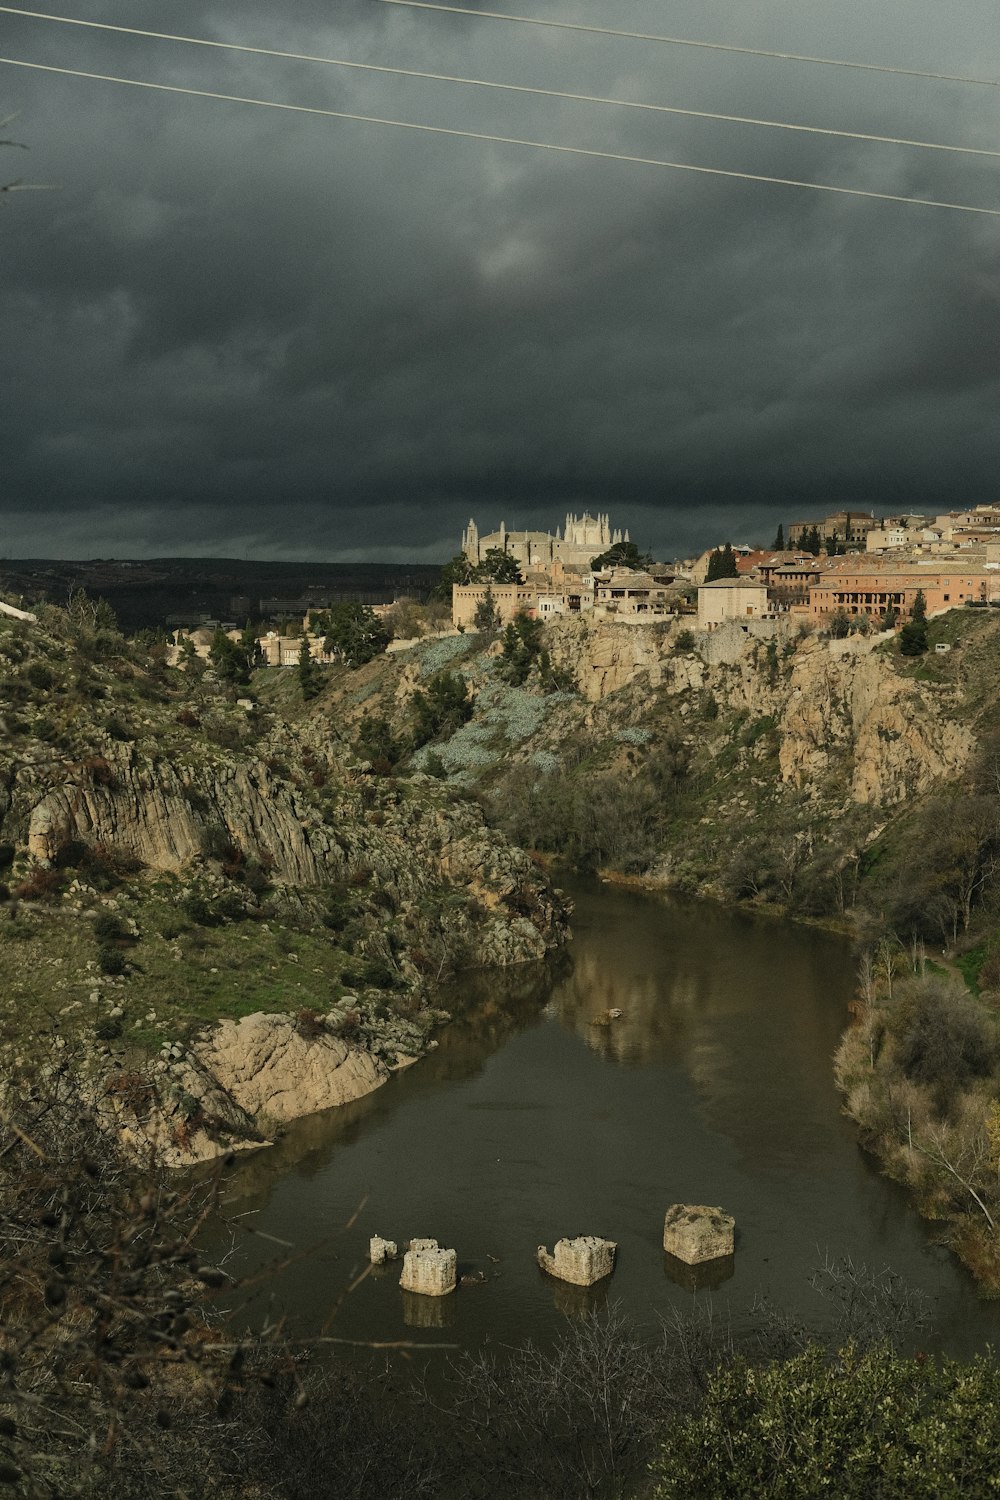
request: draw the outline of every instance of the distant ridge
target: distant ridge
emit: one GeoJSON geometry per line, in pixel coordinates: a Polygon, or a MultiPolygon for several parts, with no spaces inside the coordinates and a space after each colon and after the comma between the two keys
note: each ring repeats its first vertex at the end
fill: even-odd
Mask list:
{"type": "Polygon", "coordinates": [[[256,561],[228,558],[159,557],[155,558],[74,560],[26,558],[0,560],[0,591],[21,596],[29,604],[49,601],[63,605],[72,589],[81,587],[108,600],[126,631],[165,626],[168,616],[201,614],[242,623],[249,617],[258,618],[261,600],[297,599],[312,589],[370,603],[389,602],[398,595],[425,596],[438,578],[440,565],[420,563],[363,563],[256,561]]]}

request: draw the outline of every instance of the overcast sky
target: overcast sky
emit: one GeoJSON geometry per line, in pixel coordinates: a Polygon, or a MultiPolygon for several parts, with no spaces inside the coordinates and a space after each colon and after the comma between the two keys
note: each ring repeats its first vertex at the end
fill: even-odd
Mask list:
{"type": "MultiPolygon", "coordinates": [[[[603,511],[664,558],[724,539],[771,542],[777,524],[839,508],[938,510],[1000,497],[1000,219],[185,97],[0,66],[0,117],[18,114],[3,132],[31,148],[0,152],[0,179],[58,184],[57,190],[0,195],[0,423],[0,555],[442,559],[457,550],[462,525],[554,528],[568,510],[603,511]]],[[[998,89],[744,56],[355,0],[274,4],[79,0],[60,14],[289,51],[728,114],[1000,150],[998,89]]],[[[734,124],[237,54],[0,15],[2,56],[207,90],[632,155],[1000,209],[1000,160],[734,124]]],[[[995,0],[842,0],[509,0],[521,15],[943,73],[1000,79],[1000,29],[995,0]]]]}

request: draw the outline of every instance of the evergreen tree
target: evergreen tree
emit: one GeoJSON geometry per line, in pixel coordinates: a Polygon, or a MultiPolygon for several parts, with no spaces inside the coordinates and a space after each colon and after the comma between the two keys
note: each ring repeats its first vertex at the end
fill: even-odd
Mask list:
{"type": "Polygon", "coordinates": [[[303,635],[299,654],[297,672],[302,694],[304,700],[309,700],[317,695],[321,687],[321,675],[317,666],[312,657],[308,635],[303,635]]]}
{"type": "Polygon", "coordinates": [[[209,654],[212,665],[220,681],[235,685],[245,685],[249,680],[249,664],[246,652],[240,644],[230,639],[220,627],[214,633],[209,654]]]}
{"type": "Polygon", "coordinates": [[[265,665],[264,654],[259,641],[259,624],[249,620],[241,634],[240,647],[244,654],[250,671],[265,665]]]}
{"type": "Polygon", "coordinates": [[[910,619],[903,627],[899,635],[900,654],[910,657],[924,654],[928,649],[927,634],[926,607],[925,597],[922,590],[918,590],[914,600],[910,619]]]}
{"type": "Polygon", "coordinates": [[[451,604],[453,585],[463,586],[472,581],[474,572],[473,565],[464,553],[458,553],[443,566],[438,580],[431,593],[431,598],[451,604]]]}
{"type": "Polygon", "coordinates": [[[637,545],[631,542],[618,542],[601,554],[591,559],[590,565],[592,572],[608,568],[626,568],[636,571],[644,570],[652,565],[652,558],[650,554],[640,554],[637,545]]]}
{"type": "Polygon", "coordinates": [[[540,659],[542,650],[541,643],[544,628],[541,621],[520,613],[512,624],[508,625],[503,637],[503,648],[498,668],[499,675],[511,685],[520,686],[525,682],[535,662],[540,659]]]}
{"type": "Polygon", "coordinates": [[[369,606],[360,603],[344,601],[332,607],[329,611],[310,616],[310,622],[314,630],[325,632],[324,649],[339,656],[349,666],[356,669],[384,651],[390,640],[390,632],[369,606]]]}
{"type": "Polygon", "coordinates": [[[773,545],[773,550],[778,551],[784,550],[784,536],[782,523],[779,522],[773,545]]]}
{"type": "Polygon", "coordinates": [[[473,581],[495,582],[501,584],[522,583],[522,576],[515,558],[499,548],[489,548],[485,557],[473,571],[473,581]]]}
{"type": "Polygon", "coordinates": [[[413,715],[412,747],[416,749],[436,737],[448,737],[471,717],[473,706],[465,680],[459,673],[440,672],[431,679],[426,690],[415,692],[412,699],[413,715]]]}
{"type": "Polygon", "coordinates": [[[735,578],[739,576],[735,557],[731,545],[728,541],[723,548],[714,550],[709,559],[706,577],[706,582],[710,582],[724,578],[735,578]]]}
{"type": "Polygon", "coordinates": [[[898,619],[898,612],[893,604],[889,603],[883,613],[881,623],[884,630],[894,629],[898,619]]]}
{"type": "Polygon", "coordinates": [[[502,623],[500,611],[496,604],[492,589],[488,584],[485,595],[476,608],[473,618],[473,626],[476,631],[491,636],[496,635],[499,631],[502,623]]]}

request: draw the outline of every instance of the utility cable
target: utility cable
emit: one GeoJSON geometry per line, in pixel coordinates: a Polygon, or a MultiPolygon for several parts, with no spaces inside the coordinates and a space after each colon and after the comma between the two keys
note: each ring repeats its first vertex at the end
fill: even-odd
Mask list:
{"type": "Polygon", "coordinates": [[[249,105],[293,113],[373,124],[425,133],[549,151],[560,154],[630,163],[737,180],[794,187],[839,195],[958,211],[1000,218],[1000,210],[946,201],[859,189],[640,156],[406,121],[371,115],[289,103],[117,76],[0,56],[0,64],[93,81],[100,81],[166,93],[249,105]]]}
{"type": "Polygon", "coordinates": [[[0,4],[0,12],[34,19],[149,39],[163,40],[219,50],[285,60],[300,61],[372,73],[398,76],[633,110],[760,127],[844,139],[960,154],[1000,158],[999,150],[880,135],[750,117],[507,83],[476,78],[346,60],[327,56],[293,52],[123,26],[27,10],[0,4]]]}
{"type": "Polygon", "coordinates": [[[657,34],[651,34],[585,24],[483,10],[471,10],[464,7],[439,3],[435,0],[380,0],[387,4],[467,16],[478,19],[489,19],[675,46],[695,48],[772,59],[932,80],[1000,88],[1000,80],[927,71],[786,52],[657,34]]]}

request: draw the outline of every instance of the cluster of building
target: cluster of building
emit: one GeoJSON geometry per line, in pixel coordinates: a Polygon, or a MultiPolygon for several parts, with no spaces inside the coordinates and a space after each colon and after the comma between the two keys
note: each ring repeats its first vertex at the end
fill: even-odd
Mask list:
{"type": "Polygon", "coordinates": [[[762,553],[747,547],[732,548],[738,577],[706,582],[710,551],[692,565],[691,577],[698,585],[698,625],[710,631],[730,619],[763,619],[785,614],[799,615],[822,625],[835,615],[864,616],[877,625],[888,614],[902,623],[912,612],[918,593],[922,594],[928,615],[961,606],[974,608],[1000,604],[1000,508],[984,505],[931,517],[911,514],[881,518],[863,512],[841,511],[817,521],[797,521],[789,527],[790,548],[762,553]],[[821,539],[818,555],[803,549],[802,541],[821,539]]]}
{"type": "Polygon", "coordinates": [[[546,620],[561,614],[593,613],[597,618],[616,617],[626,621],[646,621],[670,615],[677,602],[676,569],[653,564],[648,571],[616,567],[594,569],[592,562],[615,546],[630,543],[629,531],[612,528],[608,516],[566,515],[564,526],[552,532],[508,530],[503,522],[495,532],[481,537],[472,519],[462,536],[462,551],[474,567],[482,563],[490,552],[499,552],[512,559],[521,575],[521,583],[477,582],[453,587],[452,620],[456,628],[472,628],[483,605],[490,601],[504,625],[522,611],[546,620]]]}
{"type": "MultiPolygon", "coordinates": [[[[794,521],[788,528],[789,546],[765,551],[740,544],[731,548],[735,576],[707,580],[714,548],[689,561],[643,567],[593,566],[609,550],[630,542],[628,531],[611,527],[609,516],[569,515],[555,532],[499,530],[482,537],[471,519],[462,536],[462,551],[475,568],[497,551],[516,563],[520,582],[479,581],[453,587],[452,624],[457,630],[475,628],[487,605],[504,625],[523,612],[546,621],[562,614],[643,624],[687,613],[699,630],[710,633],[734,621],[749,629],[797,616],[821,626],[837,614],[865,618],[877,627],[889,616],[901,624],[911,615],[919,592],[929,616],[951,608],[1000,606],[1000,507],[981,505],[932,517],[908,514],[878,518],[867,512],[839,511],[815,521],[794,521]],[[697,620],[689,599],[697,587],[697,620]]],[[[305,636],[318,663],[333,660],[310,625],[311,612],[321,600],[311,593],[307,598],[273,601],[302,611],[302,628],[295,635],[274,629],[260,635],[257,647],[269,666],[296,666],[305,636]]],[[[207,659],[218,622],[207,621],[193,631],[175,631],[173,654],[179,657],[186,639],[198,655],[207,659]]],[[[221,626],[234,640],[240,633],[230,621],[221,626]]],[[[374,611],[383,615],[391,606],[379,602],[374,611]]]]}

